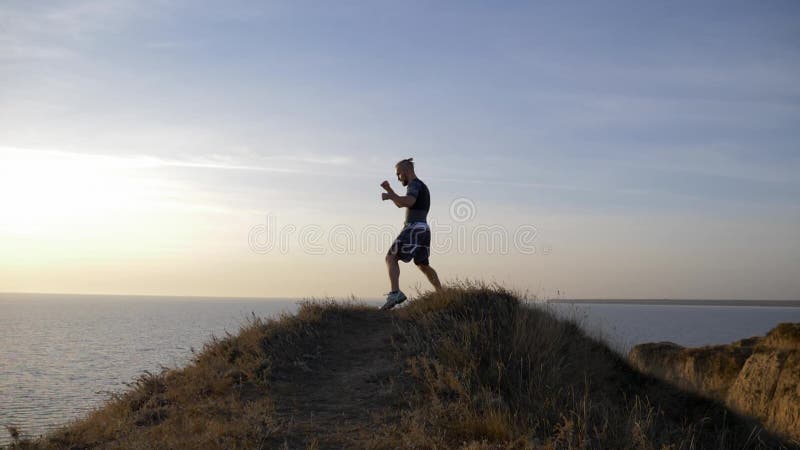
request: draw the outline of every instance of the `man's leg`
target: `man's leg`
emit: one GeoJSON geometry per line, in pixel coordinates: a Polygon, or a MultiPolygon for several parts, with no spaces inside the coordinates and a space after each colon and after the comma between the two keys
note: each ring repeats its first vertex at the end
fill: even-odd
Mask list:
{"type": "Polygon", "coordinates": [[[421,264],[416,266],[425,274],[427,278],[437,291],[441,291],[442,288],[438,276],[437,272],[429,265],[425,264],[421,264]]]}
{"type": "Polygon", "coordinates": [[[387,254],[385,259],[386,261],[390,283],[392,292],[399,291],[399,276],[400,272],[397,255],[393,254],[387,254]]]}

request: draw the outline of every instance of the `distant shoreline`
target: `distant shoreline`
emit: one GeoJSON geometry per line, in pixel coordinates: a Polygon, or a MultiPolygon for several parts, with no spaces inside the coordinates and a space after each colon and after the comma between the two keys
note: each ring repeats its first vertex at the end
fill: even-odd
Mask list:
{"type": "Polygon", "coordinates": [[[729,306],[750,307],[754,306],[759,307],[800,307],[800,300],[689,300],[667,299],[552,299],[546,301],[546,303],[561,304],[610,304],[664,306],[729,306]]]}

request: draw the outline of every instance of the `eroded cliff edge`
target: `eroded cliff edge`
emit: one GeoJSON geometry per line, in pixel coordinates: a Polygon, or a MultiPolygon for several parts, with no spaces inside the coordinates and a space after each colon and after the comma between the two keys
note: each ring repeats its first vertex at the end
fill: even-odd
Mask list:
{"type": "Polygon", "coordinates": [[[800,323],[781,323],[763,337],[751,337],[727,345],[687,348],[668,342],[642,344],[634,347],[629,354],[629,361],[640,370],[657,376],[680,386],[722,401],[735,410],[759,418],[768,428],[800,440],[800,323]]]}

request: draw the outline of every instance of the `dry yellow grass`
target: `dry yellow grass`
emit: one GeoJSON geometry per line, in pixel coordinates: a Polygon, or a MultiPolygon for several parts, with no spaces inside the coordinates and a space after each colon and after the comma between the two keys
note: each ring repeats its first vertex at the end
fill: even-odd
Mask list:
{"type": "Polygon", "coordinates": [[[142,376],[127,392],[115,398],[89,416],[36,441],[15,443],[15,448],[368,448],[562,449],[613,448],[662,449],[797,448],[764,431],[759,424],[730,412],[723,406],[633,370],[626,361],[601,342],[587,337],[575,323],[558,319],[545,310],[529,306],[502,288],[465,284],[423,295],[400,309],[386,314],[355,303],[315,302],[305,304],[296,315],[267,321],[255,318],[236,335],[210,342],[187,368],[142,376]]]}

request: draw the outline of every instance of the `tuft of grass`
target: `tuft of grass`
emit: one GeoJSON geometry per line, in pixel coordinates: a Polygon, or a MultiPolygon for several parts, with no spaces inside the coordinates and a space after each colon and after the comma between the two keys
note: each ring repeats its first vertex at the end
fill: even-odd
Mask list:
{"type": "Polygon", "coordinates": [[[777,349],[792,350],[800,349],[800,323],[780,323],[767,334],[762,343],[764,346],[777,349]]]}
{"type": "Polygon", "coordinates": [[[22,433],[18,426],[11,425],[3,425],[12,440],[12,445],[20,445],[20,440],[22,436],[22,433]]]}

